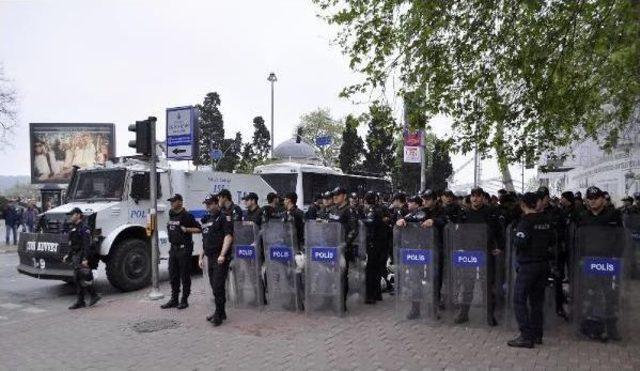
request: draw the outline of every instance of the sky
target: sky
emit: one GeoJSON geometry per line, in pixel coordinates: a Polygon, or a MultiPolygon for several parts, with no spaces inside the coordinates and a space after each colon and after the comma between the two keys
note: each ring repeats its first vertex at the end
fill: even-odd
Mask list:
{"type": "MultiPolygon", "coordinates": [[[[358,114],[368,109],[365,104],[356,105],[337,96],[342,88],[357,81],[359,76],[349,69],[347,59],[331,41],[335,31],[317,16],[317,8],[308,0],[165,1],[78,1],[0,1],[0,62],[18,94],[18,125],[9,147],[1,149],[0,156],[11,160],[1,162],[0,175],[27,175],[29,171],[29,151],[28,122],[115,122],[117,155],[133,154],[126,144],[134,135],[126,130],[129,125],[150,115],[158,118],[158,140],[164,140],[165,108],[199,104],[208,92],[217,91],[221,97],[221,107],[227,138],[240,130],[245,140],[252,136],[252,118],[262,114],[269,126],[270,102],[269,72],[275,72],[278,80],[275,84],[275,144],[290,138],[301,115],[320,107],[328,107],[337,119],[352,113],[358,114]]],[[[432,123],[436,133],[450,131],[450,119],[438,116],[432,123]]],[[[470,165],[458,175],[464,182],[472,181],[473,171],[470,165]]],[[[494,163],[486,163],[483,176],[490,177],[498,174],[494,163]]],[[[467,162],[465,156],[454,156],[454,169],[467,162]]],[[[390,99],[400,120],[400,100],[390,99]]],[[[521,170],[514,168],[518,179],[521,170]]]]}

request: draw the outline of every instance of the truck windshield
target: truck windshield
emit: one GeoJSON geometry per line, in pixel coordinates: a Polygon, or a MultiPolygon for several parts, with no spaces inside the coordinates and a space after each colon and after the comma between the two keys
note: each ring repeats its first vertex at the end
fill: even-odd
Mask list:
{"type": "Polygon", "coordinates": [[[116,200],[121,200],[123,193],[125,180],[126,170],[122,169],[110,169],[106,170],[102,170],[80,171],[76,173],[76,179],[74,179],[74,186],[69,197],[71,201],[77,201],[116,200]]]}

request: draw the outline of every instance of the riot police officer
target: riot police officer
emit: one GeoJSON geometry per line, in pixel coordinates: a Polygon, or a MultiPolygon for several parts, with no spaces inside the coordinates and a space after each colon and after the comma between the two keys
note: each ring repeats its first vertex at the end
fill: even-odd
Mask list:
{"type": "Polygon", "coordinates": [[[319,210],[318,211],[317,215],[317,219],[328,219],[329,215],[330,212],[333,206],[333,194],[331,191],[327,191],[322,194],[322,203],[319,210]]]}
{"type": "Polygon", "coordinates": [[[280,201],[279,197],[276,193],[270,192],[266,196],[267,204],[262,209],[262,223],[266,223],[269,219],[274,218],[279,218],[282,216],[282,212],[279,201],[280,201]]]}
{"type": "Polygon", "coordinates": [[[242,199],[244,203],[246,210],[242,215],[242,221],[251,221],[260,227],[262,220],[262,211],[258,204],[259,198],[257,194],[253,192],[248,192],[242,199]]]}
{"type": "Polygon", "coordinates": [[[314,220],[318,218],[318,214],[320,210],[322,203],[323,197],[319,194],[314,197],[314,201],[308,208],[305,214],[305,219],[308,220],[314,220]]]}
{"type": "Polygon", "coordinates": [[[70,220],[72,228],[69,233],[69,253],[63,258],[63,262],[71,259],[74,271],[74,278],[77,295],[77,299],[75,303],[69,307],[70,310],[81,308],[86,306],[85,299],[85,291],[90,294],[90,299],[89,306],[95,305],[101,298],[96,292],[93,283],[93,276],[91,266],[92,262],[95,258],[91,243],[91,231],[83,222],[84,217],[81,209],[76,207],[66,215],[70,215],[70,220]]]}
{"type": "Polygon", "coordinates": [[[219,326],[227,318],[225,310],[226,297],[225,286],[229,263],[230,247],[233,240],[233,223],[227,219],[227,215],[222,210],[220,198],[216,195],[210,195],[203,202],[206,206],[208,213],[202,219],[203,251],[200,255],[199,264],[202,269],[207,269],[208,276],[214,297],[215,306],[215,310],[213,314],[209,315],[206,319],[214,324],[214,326],[219,326]],[[204,266],[204,257],[207,256],[207,267],[204,266]]]}
{"type": "Polygon", "coordinates": [[[369,191],[364,195],[363,221],[366,232],[366,244],[365,249],[367,256],[367,261],[365,269],[365,304],[373,304],[382,300],[381,289],[382,267],[385,262],[380,261],[385,260],[387,251],[387,235],[383,219],[384,217],[382,210],[376,205],[377,197],[374,192],[369,191]]]}
{"type": "MultiPolygon", "coordinates": [[[[496,257],[503,253],[504,240],[504,236],[499,224],[497,216],[494,209],[484,204],[484,197],[485,193],[482,188],[478,187],[471,190],[469,201],[470,205],[468,208],[462,209],[460,214],[455,217],[451,222],[458,223],[463,223],[486,224],[489,230],[489,234],[487,244],[488,249],[487,260],[487,285],[490,289],[490,294],[488,298],[488,321],[490,326],[496,326],[497,322],[494,316],[494,311],[496,302],[495,293],[495,275],[496,257]]],[[[470,307],[466,304],[460,306],[459,311],[454,320],[456,324],[466,323],[470,320],[468,316],[470,307]]],[[[464,287],[463,296],[473,296],[473,287],[464,287]]]]}
{"type": "Polygon", "coordinates": [[[295,251],[296,257],[296,263],[298,267],[296,271],[296,275],[298,294],[297,296],[299,300],[297,304],[299,310],[304,311],[304,287],[303,272],[301,267],[303,264],[303,257],[302,252],[304,244],[304,221],[305,217],[303,212],[297,207],[298,195],[294,192],[289,192],[284,197],[284,208],[283,219],[285,222],[290,221],[293,223],[296,234],[297,243],[294,247],[298,250],[295,251]]]}
{"type": "Polygon", "coordinates": [[[346,312],[346,299],[349,291],[348,278],[349,263],[355,258],[354,246],[354,242],[357,236],[357,219],[354,218],[354,214],[350,211],[349,204],[346,197],[347,193],[343,187],[338,186],[333,191],[333,206],[329,213],[328,218],[329,222],[338,222],[342,224],[345,237],[345,257],[346,265],[343,277],[343,286],[344,308],[346,312]]]}
{"type": "Polygon", "coordinates": [[[171,209],[169,212],[168,233],[169,241],[171,245],[169,252],[169,271],[171,286],[171,299],[160,307],[163,309],[172,308],[184,309],[188,307],[188,299],[191,289],[191,270],[193,247],[192,233],[200,233],[200,226],[193,216],[183,206],[183,198],[181,194],[176,194],[167,200],[171,203],[171,209]],[[182,284],[182,299],[178,301],[181,282],[182,284]]]}
{"type": "Polygon", "coordinates": [[[528,191],[522,196],[521,205],[523,214],[517,226],[513,244],[515,251],[518,268],[515,284],[513,301],[515,316],[519,326],[520,335],[506,344],[512,347],[534,348],[534,344],[542,344],[543,328],[543,312],[546,283],[550,272],[549,264],[550,252],[555,246],[555,232],[548,215],[537,211],[540,200],[537,194],[528,191]]]}
{"type": "MultiPolygon", "coordinates": [[[[608,206],[604,192],[597,187],[594,186],[587,188],[586,197],[588,205],[588,210],[581,214],[578,221],[578,228],[588,226],[602,226],[615,228],[623,226],[621,213],[614,208],[608,206]]],[[[581,324],[581,331],[590,333],[585,334],[591,337],[598,335],[602,339],[621,340],[617,324],[618,319],[616,313],[618,309],[617,304],[616,292],[607,287],[600,287],[600,292],[596,293],[605,297],[604,303],[605,307],[600,309],[604,312],[605,322],[606,338],[601,334],[593,334],[586,324],[581,324]]],[[[619,256],[623,254],[618,250],[622,247],[612,245],[606,253],[612,256],[619,256]]]]}

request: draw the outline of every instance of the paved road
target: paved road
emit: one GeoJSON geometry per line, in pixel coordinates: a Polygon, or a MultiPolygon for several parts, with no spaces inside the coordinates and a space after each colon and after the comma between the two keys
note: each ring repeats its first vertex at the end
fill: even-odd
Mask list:
{"type": "MultiPolygon", "coordinates": [[[[98,288],[105,298],[93,308],[71,312],[65,308],[74,301],[72,286],[53,281],[41,281],[17,275],[15,271],[16,253],[0,254],[0,369],[171,369],[179,370],[214,369],[276,369],[358,369],[362,370],[381,369],[591,369],[598,370],[640,369],[640,345],[635,341],[625,344],[605,344],[574,340],[567,326],[559,326],[548,332],[544,345],[532,350],[509,349],[505,343],[514,333],[501,328],[471,328],[446,325],[430,326],[394,321],[392,297],[386,296],[380,306],[352,308],[346,318],[313,318],[300,314],[231,309],[227,323],[216,329],[204,320],[210,306],[202,277],[194,277],[191,308],[184,311],[159,309],[159,303],[147,300],[145,290],[133,293],[119,293],[109,287],[102,270],[98,274],[98,288]],[[158,320],[153,325],[166,325],[167,329],[141,333],[134,330],[149,320],[158,320]]],[[[637,334],[639,329],[636,313],[630,329],[637,334]]],[[[640,291],[637,284],[632,288],[636,299],[640,291]]],[[[165,280],[160,287],[168,294],[168,286],[165,280]]]]}

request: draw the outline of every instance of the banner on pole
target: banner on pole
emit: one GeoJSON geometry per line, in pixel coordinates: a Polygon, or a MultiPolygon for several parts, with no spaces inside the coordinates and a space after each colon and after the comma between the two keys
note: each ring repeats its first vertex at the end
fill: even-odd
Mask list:
{"type": "Polygon", "coordinates": [[[404,162],[407,163],[421,163],[422,153],[422,147],[416,146],[406,146],[405,144],[404,149],[404,162]]]}

